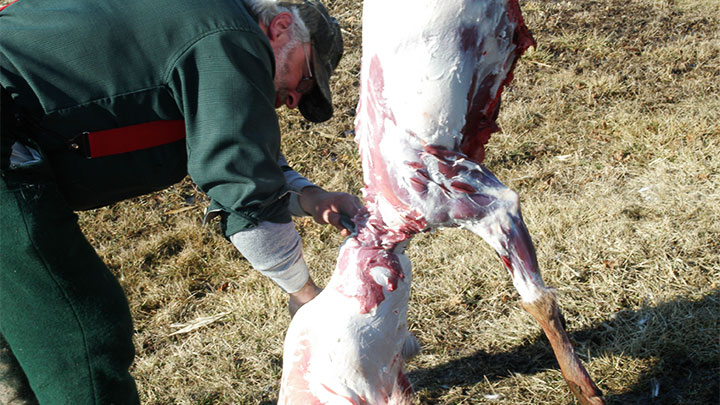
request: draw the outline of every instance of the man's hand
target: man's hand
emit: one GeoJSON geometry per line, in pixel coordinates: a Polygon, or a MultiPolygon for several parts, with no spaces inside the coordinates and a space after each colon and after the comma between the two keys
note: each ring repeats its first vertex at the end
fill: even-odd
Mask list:
{"type": "Polygon", "coordinates": [[[330,224],[341,230],[342,236],[348,236],[352,233],[340,224],[341,213],[351,218],[362,208],[362,204],[356,196],[350,194],[339,192],[328,192],[318,187],[304,187],[301,191],[299,199],[300,205],[307,213],[311,214],[314,220],[321,224],[330,224]]]}

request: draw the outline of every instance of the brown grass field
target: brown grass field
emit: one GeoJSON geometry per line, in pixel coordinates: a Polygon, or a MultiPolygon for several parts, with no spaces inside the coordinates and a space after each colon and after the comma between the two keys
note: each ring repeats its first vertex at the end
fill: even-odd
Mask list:
{"type": "MultiPolygon", "coordinates": [[[[611,404],[718,404],[720,393],[720,2],[716,0],[605,0],[573,1],[521,0],[525,21],[539,44],[518,62],[513,83],[505,91],[499,123],[503,131],[492,136],[484,163],[522,198],[523,214],[534,241],[546,284],[556,287],[571,338],[590,373],[611,404]]],[[[137,358],[132,369],[144,404],[268,404],[276,401],[281,371],[283,337],[290,320],[284,294],[250,266],[220,234],[217,224],[202,228],[200,219],[207,200],[188,179],[168,190],[81,214],[81,226],[126,289],[135,321],[137,358]],[[183,326],[196,326],[194,330],[176,334],[183,326]]],[[[507,272],[491,249],[469,232],[451,229],[418,236],[407,250],[415,268],[408,323],[423,345],[423,352],[407,365],[418,404],[574,404],[549,346],[538,325],[522,308],[507,272]]],[[[362,195],[361,165],[352,132],[359,85],[362,2],[347,0],[326,1],[344,28],[346,52],[334,82],[336,117],[323,125],[309,125],[294,111],[279,111],[286,155],[296,169],[326,188],[362,195]]],[[[302,217],[296,220],[313,277],[324,285],[331,275],[342,236],[302,217]]],[[[398,15],[398,25],[388,31],[413,23],[398,15]]]]}

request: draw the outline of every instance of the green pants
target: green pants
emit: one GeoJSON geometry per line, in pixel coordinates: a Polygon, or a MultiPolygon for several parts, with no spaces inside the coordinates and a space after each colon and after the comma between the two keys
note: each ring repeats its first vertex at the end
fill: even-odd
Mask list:
{"type": "Polygon", "coordinates": [[[136,386],[128,371],[134,356],[132,340],[133,328],[127,300],[121,287],[83,235],[77,223],[77,216],[67,207],[54,182],[8,170],[0,180],[0,334],[4,337],[26,376],[33,392],[41,404],[139,404],[136,386]]]}

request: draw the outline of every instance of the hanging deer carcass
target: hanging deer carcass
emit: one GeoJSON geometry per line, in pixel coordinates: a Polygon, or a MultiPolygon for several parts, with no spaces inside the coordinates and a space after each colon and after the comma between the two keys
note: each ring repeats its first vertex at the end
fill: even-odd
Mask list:
{"type": "Polygon", "coordinates": [[[409,402],[412,389],[404,371],[403,348],[414,341],[407,329],[407,313],[412,268],[403,251],[413,235],[439,227],[462,227],[480,236],[497,251],[521,296],[523,306],[539,322],[548,337],[570,389],[582,404],[603,404],[602,395],[578,359],[561,324],[554,294],[542,283],[533,245],[521,215],[518,195],[504,185],[481,163],[490,134],[498,129],[495,123],[503,87],[511,81],[513,68],[520,55],[534,42],[522,19],[517,0],[364,0],[363,27],[361,85],[355,136],[362,159],[366,211],[354,218],[358,231],[342,245],[332,278],[320,295],[297,312],[286,335],[279,404],[396,404],[409,402]]]}

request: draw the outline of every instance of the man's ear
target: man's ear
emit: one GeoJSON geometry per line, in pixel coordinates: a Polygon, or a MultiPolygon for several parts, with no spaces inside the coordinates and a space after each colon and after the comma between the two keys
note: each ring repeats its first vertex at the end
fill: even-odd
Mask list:
{"type": "Polygon", "coordinates": [[[272,19],[268,27],[268,36],[271,41],[286,41],[289,39],[290,31],[291,26],[293,21],[293,17],[291,13],[287,12],[281,12],[272,19]]]}

